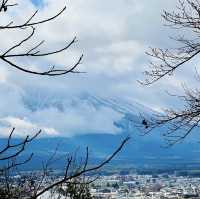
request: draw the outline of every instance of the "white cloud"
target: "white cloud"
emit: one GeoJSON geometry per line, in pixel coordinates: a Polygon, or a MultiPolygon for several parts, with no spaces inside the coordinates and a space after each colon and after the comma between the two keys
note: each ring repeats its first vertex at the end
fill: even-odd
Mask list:
{"type": "MultiPolygon", "coordinates": [[[[87,71],[87,74],[70,75],[54,78],[34,76],[25,74],[1,62],[0,73],[0,117],[2,121],[7,121],[6,129],[12,126],[18,127],[19,135],[29,129],[42,128],[46,135],[51,135],[70,136],[78,134],[99,132],[106,133],[119,133],[120,131],[113,123],[124,116],[109,108],[102,107],[96,108],[82,99],[77,100],[81,94],[86,93],[99,96],[112,98],[119,97],[125,100],[134,99],[148,106],[158,109],[163,105],[172,105],[173,103],[164,93],[166,88],[173,91],[179,88],[179,81],[185,79],[189,79],[186,74],[179,76],[175,79],[165,80],[158,85],[147,88],[142,87],[136,81],[141,78],[141,73],[144,69],[148,59],[145,55],[145,51],[149,45],[169,45],[167,41],[168,29],[163,28],[160,14],[163,8],[168,9],[172,8],[176,4],[174,0],[166,1],[152,0],[154,1],[144,0],[139,1],[133,0],[112,0],[108,1],[104,0],[99,1],[89,0],[75,0],[67,3],[67,10],[65,14],[54,21],[50,22],[45,25],[41,25],[36,32],[35,38],[24,47],[29,49],[33,41],[46,39],[46,44],[42,47],[45,51],[62,46],[74,36],[78,36],[79,42],[73,47],[66,52],[55,56],[47,57],[43,59],[25,59],[16,60],[20,63],[27,64],[35,69],[39,68],[44,70],[50,65],[54,64],[67,66],[75,62],[79,55],[84,54],[84,58],[83,63],[80,67],[80,71],[87,71]],[[54,96],[60,103],[64,103],[67,107],[62,110],[50,105],[54,96]],[[27,100],[31,103],[37,103],[38,109],[33,111],[24,102],[24,97],[31,96],[27,100]],[[36,98],[41,94],[40,99],[36,98]]],[[[11,9],[6,16],[1,13],[0,22],[4,24],[8,19],[13,18],[17,21],[23,22],[30,13],[34,12],[35,6],[29,1],[19,0],[17,9],[11,9]]],[[[66,4],[66,0],[44,0],[44,4],[35,19],[46,18],[54,14],[66,4]]],[[[7,48],[24,37],[28,30],[17,30],[13,34],[5,31],[0,31],[1,41],[0,40],[1,47],[0,52],[4,52],[7,48]]]]}
{"type": "Polygon", "coordinates": [[[16,128],[15,133],[14,131],[14,136],[21,137],[26,137],[27,135],[31,136],[36,134],[41,129],[43,133],[43,136],[58,136],[59,134],[56,130],[48,127],[45,127],[39,126],[30,122],[25,119],[21,119],[16,117],[7,117],[5,118],[0,118],[0,124],[1,136],[6,137],[8,137],[9,134],[11,129],[14,127],[16,128]]]}
{"type": "Polygon", "coordinates": [[[0,119],[1,135],[4,136],[8,135],[9,131],[12,127],[16,127],[15,135],[20,137],[35,134],[40,128],[43,132],[42,136],[65,136],[69,137],[74,135],[94,133],[109,133],[113,134],[121,132],[114,124],[114,122],[120,120],[123,115],[115,111],[110,108],[104,107],[97,107],[93,106],[88,100],[73,99],[77,101],[65,101],[59,99],[55,101],[47,98],[46,101],[36,101],[42,99],[32,99],[32,102],[28,101],[29,105],[27,104],[23,104],[23,107],[27,107],[24,111],[20,109],[14,116],[2,117],[0,119]]]}
{"type": "Polygon", "coordinates": [[[39,110],[32,114],[31,119],[31,120],[35,121],[39,124],[41,124],[57,130],[60,134],[62,136],[69,136],[87,133],[85,134],[94,133],[111,133],[113,134],[121,131],[116,127],[115,127],[113,123],[114,121],[118,121],[122,116],[122,115],[112,110],[113,109],[103,108],[97,109],[92,106],[90,106],[86,104],[79,104],[75,107],[71,106],[67,107],[67,109],[62,112],[57,109],[53,108],[43,109],[45,110],[39,110]]]}

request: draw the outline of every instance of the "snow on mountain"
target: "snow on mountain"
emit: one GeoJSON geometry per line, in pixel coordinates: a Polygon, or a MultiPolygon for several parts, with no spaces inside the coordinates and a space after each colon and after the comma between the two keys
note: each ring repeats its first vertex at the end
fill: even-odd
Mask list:
{"type": "MultiPolygon", "coordinates": [[[[132,138],[115,160],[118,164],[124,163],[138,165],[164,165],[187,162],[194,162],[199,161],[200,144],[185,142],[168,149],[162,147],[163,143],[160,137],[160,132],[163,129],[158,129],[154,134],[146,136],[140,136],[137,132],[134,121],[139,122],[138,115],[143,114],[151,115],[154,111],[134,101],[128,102],[119,98],[112,99],[85,94],[80,96],[65,96],[61,97],[53,96],[46,96],[40,92],[36,94],[30,94],[22,98],[27,111],[24,115],[20,115],[21,119],[26,118],[25,120],[30,122],[25,124],[31,126],[33,124],[43,128],[44,132],[47,127],[52,130],[55,130],[59,134],[51,136],[46,135],[32,143],[30,147],[30,151],[35,153],[35,164],[33,159],[33,165],[37,165],[38,159],[44,158],[51,154],[56,147],[58,143],[61,143],[57,154],[61,155],[72,152],[79,147],[80,149],[80,154],[84,155],[85,147],[89,146],[91,160],[99,159],[113,152],[118,145],[127,135],[131,135],[132,138]]],[[[2,146],[5,140],[0,138],[0,142],[2,146]]],[[[23,125],[23,123],[21,120],[21,130],[23,125]]],[[[8,124],[4,121],[3,125],[8,124]]],[[[19,116],[15,115],[16,119],[19,116]]],[[[29,150],[25,152],[29,153],[29,150]]]]}

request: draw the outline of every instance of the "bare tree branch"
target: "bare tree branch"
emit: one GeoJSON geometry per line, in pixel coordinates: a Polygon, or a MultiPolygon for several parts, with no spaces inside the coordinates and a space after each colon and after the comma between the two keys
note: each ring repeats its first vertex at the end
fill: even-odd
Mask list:
{"type": "Polygon", "coordinates": [[[173,27],[186,29],[190,34],[192,38],[194,34],[195,39],[190,39],[179,36],[172,39],[180,43],[181,47],[170,49],[151,48],[151,50],[146,53],[156,61],[150,62],[149,68],[143,74],[147,77],[142,81],[138,81],[142,84],[147,85],[154,83],[168,75],[172,75],[176,70],[190,61],[200,53],[200,42],[199,38],[200,30],[200,7],[199,0],[179,0],[179,4],[178,11],[172,12],[163,11],[162,17],[169,23],[166,25],[173,27]]]}
{"type": "MultiPolygon", "coordinates": [[[[26,51],[22,53],[13,53],[12,54],[13,50],[17,51],[19,47],[24,49],[24,44],[27,42],[31,42],[31,40],[34,36],[37,28],[39,29],[39,25],[41,25],[45,23],[50,22],[62,15],[66,9],[66,5],[63,9],[53,16],[46,19],[42,19],[38,21],[33,21],[36,16],[38,12],[38,10],[35,11],[25,22],[21,24],[15,25],[13,21],[8,22],[7,25],[1,26],[0,25],[0,30],[11,31],[15,29],[20,31],[22,29],[27,32],[27,29],[31,28],[31,32],[27,37],[23,39],[19,42],[11,47],[2,54],[0,54],[0,60],[4,62],[10,66],[15,68],[26,73],[35,74],[33,75],[51,76],[55,76],[64,75],[70,73],[81,73],[75,69],[81,64],[81,63],[83,56],[82,54],[75,63],[74,65],[67,67],[63,67],[59,68],[55,66],[53,66],[49,67],[49,70],[45,71],[36,71],[32,70],[30,66],[24,66],[20,63],[21,64],[18,64],[16,58],[20,57],[21,58],[27,58],[31,57],[36,58],[42,58],[46,56],[48,56],[55,55],[60,53],[65,52],[73,45],[77,42],[76,37],[75,37],[69,42],[59,49],[52,50],[48,52],[42,52],[39,48],[43,44],[45,43],[45,39],[39,42],[35,42],[38,44],[32,44],[32,45],[29,50],[26,51]]],[[[18,4],[8,4],[8,0],[2,0],[1,6],[0,8],[0,12],[6,9],[11,6],[15,6],[18,4]]]]}
{"type": "Polygon", "coordinates": [[[130,138],[131,137],[127,137],[127,138],[123,140],[119,147],[113,152],[113,154],[108,157],[108,158],[98,165],[90,168],[87,168],[88,160],[88,153],[87,151],[86,158],[86,165],[84,165],[83,169],[79,170],[81,171],[76,172],[73,174],[68,176],[68,171],[72,162],[72,158],[70,158],[68,159],[68,163],[66,169],[65,175],[64,175],[63,179],[52,184],[43,189],[44,190],[39,191],[35,197],[36,198],[42,195],[49,190],[72,179],[74,179],[82,175],[90,172],[99,170],[101,168],[107,164],[121,151],[124,146],[128,141],[130,138]]]}
{"type": "MultiPolygon", "coordinates": [[[[168,75],[173,75],[175,71],[182,68],[185,65],[192,61],[199,56],[200,52],[200,0],[179,0],[179,4],[176,11],[172,12],[163,11],[162,16],[170,27],[183,30],[191,34],[189,39],[184,36],[179,36],[172,38],[174,41],[178,42],[178,47],[173,49],[169,49],[151,48],[150,52],[147,53],[153,61],[150,64],[149,68],[144,72],[145,76],[145,80],[139,82],[145,85],[150,85],[162,79],[168,75]]],[[[143,123],[139,124],[143,129],[144,134],[148,134],[157,128],[163,127],[163,131],[162,135],[165,139],[167,143],[167,147],[183,141],[190,133],[195,131],[199,127],[200,119],[200,90],[193,88],[187,88],[183,85],[184,95],[179,96],[178,94],[170,95],[179,99],[179,102],[184,105],[178,109],[174,108],[168,109],[164,109],[162,113],[156,113],[151,116],[144,119],[147,125],[143,123]]],[[[198,71],[197,73],[196,71],[197,79],[199,79],[198,71]]]]}
{"type": "Polygon", "coordinates": [[[8,137],[6,146],[2,149],[0,151],[0,161],[11,159],[16,157],[25,150],[26,145],[34,140],[41,132],[41,130],[39,131],[33,136],[32,137],[28,136],[20,142],[16,144],[13,144],[11,143],[13,132],[14,134],[15,128],[13,128],[9,135],[9,137],[8,137]],[[14,153],[10,154],[11,153],[8,153],[10,149],[14,149],[14,153]]]}

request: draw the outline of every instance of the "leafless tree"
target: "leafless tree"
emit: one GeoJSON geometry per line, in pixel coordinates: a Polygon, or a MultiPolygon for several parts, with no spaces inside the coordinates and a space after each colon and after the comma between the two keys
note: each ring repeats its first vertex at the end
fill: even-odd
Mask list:
{"type": "Polygon", "coordinates": [[[23,141],[16,144],[11,144],[12,135],[14,130],[10,133],[7,144],[0,152],[2,156],[1,160],[8,160],[8,166],[2,168],[1,180],[0,185],[0,196],[4,195],[9,198],[20,198],[27,197],[31,199],[36,199],[40,197],[47,192],[55,190],[59,188],[63,190],[67,195],[67,189],[72,195],[72,188],[79,187],[82,191],[78,194],[85,194],[83,187],[88,188],[87,184],[89,184],[91,180],[83,181],[79,179],[83,179],[86,174],[90,174],[92,172],[97,172],[103,167],[107,164],[119,153],[130,138],[129,137],[125,138],[112,154],[104,160],[95,166],[96,165],[90,166],[89,163],[89,151],[86,147],[86,154],[84,159],[77,164],[75,155],[67,155],[66,163],[64,169],[63,168],[64,174],[59,178],[53,180],[49,178],[49,174],[51,169],[51,165],[56,159],[56,150],[43,166],[38,176],[36,172],[29,173],[25,178],[20,177],[20,180],[24,179],[25,180],[21,187],[17,186],[15,180],[13,183],[13,173],[21,175],[19,171],[18,172],[18,167],[24,165],[31,160],[33,154],[23,161],[17,163],[16,160],[19,155],[24,151],[27,144],[31,142],[38,136],[40,132],[39,132],[32,137],[24,139],[23,141]],[[7,150],[11,150],[9,149],[14,149],[14,153],[8,153],[7,155],[7,150]],[[67,186],[71,187],[68,190],[67,186]],[[75,182],[76,186],[73,186],[75,182]]]}
{"type": "MultiPolygon", "coordinates": [[[[174,42],[177,42],[177,48],[168,49],[152,48],[147,54],[154,60],[150,63],[150,67],[143,73],[146,77],[144,81],[140,81],[141,84],[146,85],[150,85],[168,76],[175,75],[174,73],[179,69],[186,65],[195,58],[199,56],[200,50],[200,0],[179,0],[179,3],[175,11],[171,12],[165,11],[163,12],[162,16],[166,22],[166,25],[174,29],[178,32],[181,31],[186,35],[173,37],[174,42]]],[[[157,113],[150,118],[143,118],[143,122],[142,124],[145,129],[145,133],[148,133],[154,129],[158,127],[162,127],[167,128],[163,135],[169,145],[172,145],[183,140],[185,138],[194,130],[199,127],[200,117],[200,90],[197,88],[188,88],[187,86],[183,86],[184,91],[184,95],[180,95],[176,94],[171,97],[177,97],[184,105],[182,109],[168,109],[163,111],[165,112],[161,114],[157,113]]],[[[196,68],[196,76],[199,81],[198,69],[198,65],[196,68]]]]}
{"type": "MultiPolygon", "coordinates": [[[[80,56],[75,64],[69,67],[65,67],[59,68],[55,66],[50,66],[47,71],[37,71],[31,70],[29,66],[24,66],[19,63],[14,59],[19,58],[23,59],[28,58],[35,58],[35,59],[60,53],[65,52],[77,41],[75,36],[69,43],[64,44],[64,46],[59,49],[53,49],[48,52],[41,52],[40,48],[45,42],[45,40],[39,41],[34,43],[28,50],[24,50],[24,52],[19,52],[18,50],[20,47],[24,47],[24,44],[30,41],[35,35],[36,30],[39,30],[39,26],[46,23],[50,22],[57,18],[65,12],[66,7],[62,7],[64,8],[56,14],[48,18],[39,20],[34,20],[38,12],[38,10],[31,14],[29,18],[25,18],[23,23],[18,24],[14,22],[14,18],[12,21],[8,21],[5,25],[0,25],[0,31],[19,31],[20,34],[22,30],[25,31],[30,32],[27,36],[16,44],[9,48],[4,52],[0,56],[0,60],[4,62],[9,66],[13,67],[24,72],[33,74],[37,75],[52,76],[56,76],[63,75],[69,73],[80,73],[76,69],[81,62],[83,55],[80,56]],[[17,49],[17,53],[16,52],[17,49]]],[[[2,0],[0,3],[0,13],[7,13],[11,9],[16,9],[18,4],[10,4],[8,0],[2,0]]]]}

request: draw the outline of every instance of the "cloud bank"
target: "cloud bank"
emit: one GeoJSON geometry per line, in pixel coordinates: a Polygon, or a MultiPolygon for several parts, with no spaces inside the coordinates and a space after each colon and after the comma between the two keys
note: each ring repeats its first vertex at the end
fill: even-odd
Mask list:
{"type": "MultiPolygon", "coordinates": [[[[44,51],[51,49],[58,48],[77,35],[79,41],[75,46],[65,53],[36,60],[32,59],[18,60],[21,63],[36,69],[39,68],[44,70],[46,66],[53,65],[61,65],[68,66],[75,62],[83,52],[85,58],[79,68],[80,71],[85,71],[88,73],[71,75],[54,78],[34,76],[22,73],[1,62],[0,73],[0,136],[6,136],[10,128],[14,126],[17,130],[15,135],[22,136],[36,131],[41,128],[45,136],[70,136],[87,133],[120,133],[120,129],[113,124],[122,118],[124,115],[116,111],[111,108],[102,106],[96,106],[82,96],[86,94],[106,98],[121,99],[131,103],[135,101],[139,102],[151,108],[158,110],[163,106],[170,106],[174,104],[165,93],[166,87],[173,92],[180,89],[180,80],[187,79],[186,74],[175,78],[171,78],[170,81],[161,81],[159,85],[152,86],[151,88],[145,88],[136,81],[142,77],[141,74],[148,62],[148,58],[145,53],[149,46],[159,46],[164,47],[169,45],[166,39],[170,34],[168,29],[162,26],[163,22],[160,17],[160,14],[163,9],[172,9],[176,3],[174,0],[164,1],[155,0],[151,1],[145,0],[138,1],[134,0],[110,0],[109,2],[105,0],[98,1],[90,0],[85,1],[79,0],[67,2],[67,11],[59,18],[54,21],[41,26],[36,30],[36,37],[24,47],[29,48],[31,43],[45,39],[47,43],[42,47],[44,51]]],[[[45,18],[54,14],[66,4],[66,0],[60,0],[26,1],[20,0],[19,5],[16,10],[12,9],[5,15],[1,16],[0,23],[3,24],[10,19],[21,22],[36,9],[40,10],[37,17],[45,18]]],[[[0,32],[1,42],[1,52],[5,51],[10,46],[24,37],[28,31],[21,30],[13,33],[4,31],[0,32]]]]}

